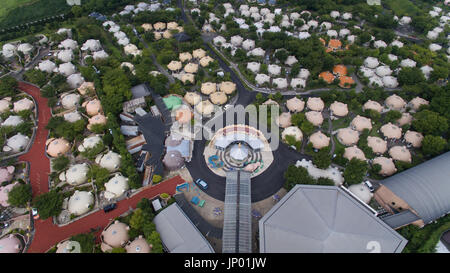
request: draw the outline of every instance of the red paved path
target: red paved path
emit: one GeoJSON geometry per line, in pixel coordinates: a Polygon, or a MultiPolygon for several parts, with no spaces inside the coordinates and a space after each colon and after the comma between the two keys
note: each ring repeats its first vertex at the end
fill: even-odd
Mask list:
{"type": "MultiPolygon", "coordinates": [[[[118,202],[116,209],[106,214],[101,210],[87,216],[68,225],[61,227],[54,225],[51,218],[44,220],[38,220],[34,222],[35,234],[28,252],[35,253],[41,253],[46,251],[59,242],[73,235],[80,233],[89,232],[91,228],[104,227],[114,218],[126,212],[130,207],[135,208],[138,202],[143,198],[152,198],[162,193],[174,194],[177,185],[184,182],[180,175],[152,187],[147,187],[137,194],[130,198],[118,202]]],[[[47,105],[47,99],[41,97],[39,88],[22,82],[19,82],[19,88],[33,97],[38,105],[38,127],[33,145],[27,154],[20,156],[19,159],[30,163],[30,176],[29,176],[33,191],[33,197],[40,194],[48,192],[48,175],[50,171],[50,160],[46,157],[45,150],[45,143],[49,132],[45,128],[51,116],[50,108],[47,105]]]]}

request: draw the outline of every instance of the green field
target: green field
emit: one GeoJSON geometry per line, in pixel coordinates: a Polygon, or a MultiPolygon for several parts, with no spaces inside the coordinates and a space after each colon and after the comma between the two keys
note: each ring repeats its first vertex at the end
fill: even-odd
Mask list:
{"type": "Polygon", "coordinates": [[[3,0],[1,1],[0,10],[0,18],[1,18],[10,12],[10,11],[32,2],[39,1],[37,0],[3,0]]]}
{"type": "Polygon", "coordinates": [[[384,0],[383,3],[384,4],[392,10],[393,10],[396,15],[400,17],[401,16],[412,16],[418,13],[422,12],[418,7],[409,0],[384,0]]]}
{"type": "Polygon", "coordinates": [[[1,0],[0,11],[0,28],[5,28],[14,26],[51,16],[63,13],[69,11],[71,7],[67,5],[66,0],[1,0]]]}

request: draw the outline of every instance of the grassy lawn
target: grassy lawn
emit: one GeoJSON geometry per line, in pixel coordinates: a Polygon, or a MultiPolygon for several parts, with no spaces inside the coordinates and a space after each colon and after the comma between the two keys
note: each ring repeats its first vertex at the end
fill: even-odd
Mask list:
{"type": "Polygon", "coordinates": [[[421,11],[418,7],[408,0],[384,0],[384,2],[390,9],[394,11],[397,16],[411,16],[417,13],[420,13],[421,11]]]}
{"type": "Polygon", "coordinates": [[[28,4],[28,3],[38,1],[36,0],[3,0],[0,2],[2,2],[0,6],[0,18],[1,18],[10,11],[23,5],[28,4]]]}

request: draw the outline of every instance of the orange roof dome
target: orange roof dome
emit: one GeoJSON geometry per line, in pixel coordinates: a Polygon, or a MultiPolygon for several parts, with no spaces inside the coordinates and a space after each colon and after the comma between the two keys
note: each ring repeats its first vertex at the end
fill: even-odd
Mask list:
{"type": "Polygon", "coordinates": [[[340,48],[342,46],[342,42],[339,40],[335,39],[331,39],[328,44],[328,47],[334,49],[340,48]]]}
{"type": "Polygon", "coordinates": [[[319,74],[319,78],[321,78],[326,82],[330,84],[331,83],[334,81],[334,76],[331,72],[327,71],[323,72],[319,74]]]}
{"type": "Polygon", "coordinates": [[[343,76],[347,75],[347,70],[346,66],[342,65],[335,65],[333,69],[333,73],[338,75],[339,76],[343,76]]]}
{"type": "Polygon", "coordinates": [[[349,88],[355,83],[353,79],[351,77],[347,76],[342,76],[339,78],[340,80],[339,86],[343,88],[349,88]]]}

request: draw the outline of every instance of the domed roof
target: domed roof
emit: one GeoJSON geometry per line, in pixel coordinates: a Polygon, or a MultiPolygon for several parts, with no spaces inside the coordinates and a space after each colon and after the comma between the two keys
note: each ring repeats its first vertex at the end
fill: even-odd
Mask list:
{"type": "Polygon", "coordinates": [[[356,130],[360,132],[361,132],[365,129],[371,130],[372,129],[372,125],[371,120],[372,119],[357,115],[352,121],[351,123],[351,127],[356,130]]]}
{"type": "Polygon", "coordinates": [[[294,126],[290,126],[290,127],[285,128],[282,133],[282,139],[285,140],[286,135],[290,135],[295,137],[296,141],[302,141],[303,137],[303,133],[302,132],[298,127],[294,126]]]}
{"type": "Polygon", "coordinates": [[[76,72],[76,68],[71,62],[67,62],[59,65],[58,70],[60,74],[62,74],[67,77],[75,73],[76,72]]]}
{"type": "Polygon", "coordinates": [[[353,159],[351,158],[356,158],[360,160],[365,161],[366,159],[364,152],[356,146],[352,146],[350,147],[346,147],[345,150],[343,157],[349,160],[353,159]]]}
{"type": "Polygon", "coordinates": [[[177,121],[182,124],[186,124],[190,123],[193,116],[193,114],[189,108],[185,107],[177,109],[175,114],[176,118],[177,121]]]}
{"type": "Polygon", "coordinates": [[[307,106],[310,110],[317,111],[322,111],[324,107],[324,103],[321,98],[315,97],[309,97],[307,101],[307,106]]]}
{"type": "Polygon", "coordinates": [[[388,76],[392,74],[392,71],[389,66],[383,65],[385,66],[378,66],[376,69],[375,73],[380,77],[388,76]]]}
{"type": "Polygon", "coordinates": [[[128,45],[124,46],[124,51],[126,55],[130,54],[134,56],[139,55],[140,55],[142,51],[137,48],[136,45],[132,44],[126,44],[128,45]]]}
{"type": "Polygon", "coordinates": [[[375,153],[383,154],[384,153],[387,151],[387,142],[384,140],[378,137],[367,136],[368,145],[372,150],[375,153]]]}
{"type": "Polygon", "coordinates": [[[56,66],[57,65],[53,62],[49,60],[43,60],[45,61],[41,61],[38,66],[39,70],[49,73],[51,73],[55,70],[56,66]]]}
{"type": "Polygon", "coordinates": [[[402,129],[399,127],[389,122],[388,124],[383,125],[380,129],[380,130],[386,138],[391,138],[400,139],[402,134],[402,129]]]}
{"type": "Polygon", "coordinates": [[[11,115],[1,124],[2,127],[7,126],[17,126],[25,121],[19,116],[11,115]]]}
{"type": "Polygon", "coordinates": [[[369,85],[370,87],[374,87],[378,86],[379,87],[383,87],[384,85],[382,78],[379,77],[375,75],[369,78],[369,85]]]}
{"type": "Polygon", "coordinates": [[[172,151],[168,151],[162,160],[166,168],[170,170],[171,171],[176,170],[180,168],[184,165],[184,159],[179,151],[175,150],[170,150],[172,151]]]}
{"type": "Polygon", "coordinates": [[[3,151],[6,152],[19,152],[26,148],[26,147],[29,142],[29,137],[27,136],[25,136],[20,133],[17,134],[9,138],[6,143],[6,146],[3,147],[3,151]]]}
{"type": "Polygon", "coordinates": [[[406,142],[411,144],[412,146],[416,148],[421,147],[423,139],[424,138],[422,134],[418,132],[409,130],[405,133],[404,138],[406,142]]]}
{"type": "Polygon", "coordinates": [[[348,109],[347,104],[341,102],[335,101],[330,105],[330,110],[332,111],[333,115],[341,117],[346,116],[348,113],[348,109]]]}
{"type": "Polygon", "coordinates": [[[323,119],[324,120],[321,112],[317,111],[309,111],[305,113],[305,115],[308,121],[312,123],[315,126],[319,126],[323,123],[323,119]]]}
{"type": "Polygon", "coordinates": [[[77,246],[80,244],[76,241],[73,241],[67,240],[66,241],[59,243],[58,242],[56,253],[81,253],[81,249],[77,249],[79,248],[75,246],[77,246]]]}
{"type": "Polygon", "coordinates": [[[64,114],[64,119],[67,121],[72,123],[82,119],[82,118],[79,112],[78,111],[74,111],[69,113],[64,114]]]}
{"type": "Polygon", "coordinates": [[[9,193],[18,183],[19,182],[14,182],[16,183],[9,184],[5,186],[0,187],[0,205],[4,207],[9,207],[10,205],[8,201],[9,193]]]}
{"type": "Polygon", "coordinates": [[[270,77],[268,75],[264,74],[257,74],[255,78],[255,81],[260,85],[265,84],[263,83],[268,83],[270,81],[270,77]]]}
{"type": "Polygon", "coordinates": [[[73,60],[73,55],[72,50],[68,49],[69,50],[62,50],[57,54],[58,59],[65,63],[67,63],[73,60]]]}
{"type": "Polygon", "coordinates": [[[46,149],[47,154],[51,156],[52,157],[57,157],[61,155],[65,154],[69,151],[70,147],[70,143],[66,140],[62,138],[55,138],[57,139],[52,138],[52,139],[47,140],[47,151],[46,149]]]}
{"type": "Polygon", "coordinates": [[[254,73],[256,73],[260,71],[260,63],[254,62],[251,62],[247,63],[247,69],[254,73]]]}
{"type": "Polygon", "coordinates": [[[172,71],[176,71],[180,69],[181,69],[182,65],[183,64],[179,61],[176,61],[172,60],[167,66],[168,69],[172,71]]]}
{"type": "Polygon", "coordinates": [[[294,97],[286,101],[286,107],[287,107],[289,111],[294,112],[299,112],[303,111],[305,103],[305,102],[300,99],[296,97],[294,97]]]}
{"type": "Polygon", "coordinates": [[[129,228],[127,225],[116,220],[115,222],[102,232],[103,241],[110,246],[114,248],[121,247],[129,240],[129,237],[128,232],[129,228]]]}
{"type": "Polygon", "coordinates": [[[102,168],[106,168],[107,169],[111,172],[117,171],[120,167],[121,160],[121,156],[113,151],[109,151],[109,152],[103,155],[99,155],[96,159],[96,163],[100,165],[102,168]]]}
{"type": "Polygon", "coordinates": [[[275,87],[279,89],[283,89],[287,87],[288,86],[287,79],[285,78],[274,78],[272,82],[275,87]]]}
{"type": "Polygon", "coordinates": [[[357,143],[359,139],[359,135],[358,132],[349,128],[342,128],[338,130],[338,132],[337,137],[341,144],[346,145],[346,146],[353,145],[357,143]]]}
{"type": "Polygon", "coordinates": [[[201,96],[198,94],[194,92],[186,92],[184,98],[190,105],[194,105],[198,104],[201,100],[201,96]]]}
{"type": "Polygon", "coordinates": [[[72,50],[77,48],[78,46],[77,42],[71,39],[67,39],[63,41],[62,41],[58,47],[61,48],[67,49],[71,49],[72,50]]]}
{"type": "Polygon", "coordinates": [[[385,76],[382,78],[383,84],[386,88],[395,88],[399,85],[398,84],[397,78],[396,78],[392,76],[385,76]]]}
{"type": "MultiPolygon", "coordinates": [[[[93,59],[95,60],[108,58],[109,56],[104,50],[100,50],[93,53],[93,59]]],[[[123,39],[122,39],[117,43],[122,44],[127,44],[129,42],[127,38],[123,39]]]]}
{"type": "Polygon", "coordinates": [[[1,99],[0,102],[0,113],[3,113],[9,111],[10,101],[9,101],[5,99],[1,99]]]}
{"type": "Polygon", "coordinates": [[[20,240],[13,234],[10,234],[0,239],[0,253],[18,253],[20,252],[22,248],[22,244],[20,240]]]}
{"type": "Polygon", "coordinates": [[[366,66],[368,68],[372,68],[372,69],[377,67],[379,64],[378,59],[373,57],[367,57],[364,61],[364,66],[366,66]]]}
{"type": "Polygon", "coordinates": [[[62,97],[61,103],[64,108],[66,109],[70,109],[77,106],[80,100],[80,95],[73,93],[72,94],[68,94],[62,97]]]}
{"type": "Polygon", "coordinates": [[[208,82],[203,82],[201,86],[201,92],[206,95],[210,95],[211,94],[217,90],[216,83],[208,82]]]}
{"type": "Polygon", "coordinates": [[[92,39],[88,39],[83,45],[81,48],[81,50],[85,51],[88,50],[93,52],[98,51],[101,49],[101,45],[99,40],[92,39]]]}
{"type": "Polygon", "coordinates": [[[106,124],[107,122],[107,120],[105,116],[101,114],[97,114],[89,119],[89,123],[87,127],[88,127],[89,131],[92,127],[92,125],[97,124],[106,124]]]}
{"type": "Polygon", "coordinates": [[[223,81],[225,82],[221,82],[219,89],[226,94],[232,94],[236,89],[236,84],[234,82],[228,81],[223,81]]]}
{"type": "Polygon", "coordinates": [[[81,163],[83,164],[76,164],[70,167],[65,173],[65,178],[67,182],[71,185],[79,185],[85,183],[87,180],[87,174],[89,170],[89,166],[85,163],[81,163]]]}
{"type": "Polygon", "coordinates": [[[98,143],[102,143],[102,140],[100,136],[94,135],[95,136],[85,137],[83,141],[78,148],[79,151],[82,152],[86,149],[90,149],[95,147],[98,143]]]}
{"type": "Polygon", "coordinates": [[[68,209],[71,214],[80,215],[81,215],[89,211],[89,206],[93,204],[94,202],[94,198],[92,192],[80,191],[77,190],[70,198],[68,202],[68,209]]]}
{"type": "Polygon", "coordinates": [[[368,109],[376,111],[380,113],[383,109],[382,105],[375,101],[369,100],[363,105],[363,109],[364,111],[368,109]]]}
{"type": "Polygon", "coordinates": [[[292,78],[291,81],[290,86],[293,88],[304,88],[306,85],[306,80],[301,78],[292,78]]]}
{"type": "Polygon", "coordinates": [[[0,167],[0,183],[6,182],[10,182],[13,178],[14,172],[15,171],[15,167],[13,166],[9,166],[5,167],[0,167]]]}
{"type": "Polygon", "coordinates": [[[429,103],[428,101],[424,99],[419,97],[414,97],[409,103],[409,104],[412,108],[412,109],[416,111],[419,110],[420,106],[423,105],[428,105],[429,103]]]}
{"type": "Polygon", "coordinates": [[[291,120],[291,114],[288,112],[284,112],[278,117],[277,122],[277,124],[282,128],[286,128],[292,125],[291,120]]]}
{"type": "Polygon", "coordinates": [[[83,103],[83,105],[86,109],[87,114],[91,116],[94,116],[98,114],[102,111],[102,107],[100,102],[101,101],[97,99],[93,99],[86,103],[83,103]]]}
{"type": "Polygon", "coordinates": [[[330,138],[324,134],[320,131],[319,131],[312,134],[309,139],[315,149],[320,149],[329,146],[330,138]]]}
{"type": "Polygon", "coordinates": [[[109,199],[116,197],[118,197],[123,194],[123,193],[129,189],[128,180],[129,179],[125,177],[120,174],[116,174],[115,176],[110,179],[107,183],[105,183],[106,192],[110,193],[108,194],[105,193],[105,197],[109,199]]]}
{"type": "Polygon", "coordinates": [[[389,155],[395,160],[407,162],[411,163],[410,162],[412,161],[411,154],[407,148],[405,147],[407,146],[395,146],[389,149],[389,155]]]}
{"type": "Polygon", "coordinates": [[[195,76],[193,74],[189,73],[186,73],[181,76],[181,80],[183,83],[184,84],[190,83],[191,84],[195,83],[195,76]]]}
{"type": "Polygon", "coordinates": [[[75,73],[77,74],[73,74],[67,77],[67,82],[71,88],[75,89],[82,85],[83,81],[84,83],[84,78],[82,77],[80,73],[75,73]]]}
{"type": "Polygon", "coordinates": [[[125,246],[127,253],[150,253],[151,249],[149,245],[145,239],[140,235],[139,237],[135,238],[132,242],[125,246]]]}
{"type": "Polygon", "coordinates": [[[197,73],[198,69],[198,65],[194,63],[189,63],[185,65],[184,70],[187,73],[197,73]]]}
{"type": "Polygon", "coordinates": [[[405,67],[414,67],[416,66],[416,62],[408,58],[409,59],[405,59],[401,61],[400,66],[405,67]]]}
{"type": "Polygon", "coordinates": [[[334,76],[331,72],[327,71],[323,71],[325,72],[321,72],[318,77],[322,79],[329,84],[333,82],[334,80],[334,76]]]}
{"type": "Polygon", "coordinates": [[[35,103],[31,100],[27,98],[24,98],[14,103],[14,106],[13,111],[17,113],[18,112],[25,110],[29,110],[33,108],[34,104],[35,103]]]}
{"type": "Polygon", "coordinates": [[[197,58],[200,59],[206,56],[206,51],[200,48],[195,50],[194,50],[192,54],[193,58],[197,58]]]}
{"type": "Polygon", "coordinates": [[[85,95],[88,93],[88,89],[89,90],[95,91],[95,86],[93,82],[83,82],[77,90],[81,95],[85,95]]]}
{"type": "Polygon", "coordinates": [[[196,111],[203,115],[207,116],[211,114],[213,112],[214,108],[213,104],[208,100],[205,100],[199,103],[195,106],[196,111]]]}
{"type": "Polygon", "coordinates": [[[209,96],[212,103],[217,105],[221,105],[226,103],[227,101],[227,97],[225,93],[223,92],[214,92],[209,96]]]}
{"type": "Polygon", "coordinates": [[[373,196],[373,192],[372,194],[369,189],[365,184],[361,183],[359,184],[355,184],[350,186],[348,189],[351,192],[356,196],[362,201],[367,204],[369,204],[373,196]]]}
{"type": "Polygon", "coordinates": [[[377,157],[373,160],[372,165],[373,165],[377,164],[381,166],[381,170],[380,170],[379,174],[386,176],[389,176],[395,173],[397,170],[393,161],[392,158],[381,157],[377,157]]]}
{"type": "Polygon", "coordinates": [[[409,113],[403,113],[401,118],[396,121],[396,124],[401,127],[402,126],[406,125],[407,124],[411,124],[413,119],[413,116],[409,113]]]}
{"type": "Polygon", "coordinates": [[[192,57],[191,53],[187,52],[183,52],[179,54],[179,60],[182,62],[189,61],[193,58],[192,57]]]}

